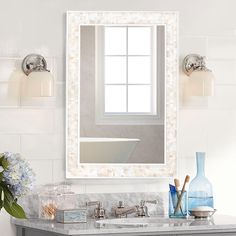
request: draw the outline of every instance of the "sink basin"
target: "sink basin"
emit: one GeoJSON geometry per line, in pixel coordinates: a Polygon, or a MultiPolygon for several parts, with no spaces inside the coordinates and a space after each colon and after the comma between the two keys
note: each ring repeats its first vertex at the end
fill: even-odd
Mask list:
{"type": "Polygon", "coordinates": [[[166,224],[170,225],[174,224],[175,226],[180,225],[186,224],[193,221],[192,219],[176,219],[160,217],[141,218],[135,218],[137,217],[133,218],[124,218],[112,219],[108,219],[100,220],[96,221],[97,224],[102,225],[107,225],[126,226],[156,226],[166,224]]]}

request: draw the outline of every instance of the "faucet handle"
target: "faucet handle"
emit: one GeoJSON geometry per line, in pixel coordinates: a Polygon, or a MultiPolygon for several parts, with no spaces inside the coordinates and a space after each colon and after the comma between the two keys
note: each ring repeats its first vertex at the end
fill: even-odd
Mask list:
{"type": "Polygon", "coordinates": [[[118,208],[124,208],[124,201],[119,201],[118,204],[118,208]]]}
{"type": "Polygon", "coordinates": [[[98,219],[102,219],[106,217],[105,214],[105,208],[104,210],[102,202],[98,201],[89,201],[91,202],[86,202],[86,206],[97,206],[94,210],[94,218],[98,219]]]}
{"type": "Polygon", "coordinates": [[[148,210],[148,206],[147,208],[146,203],[155,204],[157,204],[157,200],[141,200],[137,215],[137,216],[142,217],[147,216],[145,217],[149,217],[150,216],[148,210]]]}

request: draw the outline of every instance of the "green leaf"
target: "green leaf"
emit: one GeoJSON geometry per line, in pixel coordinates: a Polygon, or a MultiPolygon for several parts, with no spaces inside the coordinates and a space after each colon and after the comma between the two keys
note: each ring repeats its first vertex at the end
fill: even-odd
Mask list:
{"type": "Polygon", "coordinates": [[[4,196],[3,202],[2,203],[4,208],[8,213],[14,217],[24,219],[26,219],[26,216],[24,211],[22,207],[16,203],[16,198],[15,200],[11,192],[5,183],[1,182],[0,183],[0,187],[4,196]]]}
{"type": "Polygon", "coordinates": [[[3,172],[0,172],[0,181],[2,181],[3,177],[3,172]]]}
{"type": "Polygon", "coordinates": [[[7,161],[4,157],[1,164],[4,169],[7,169],[9,165],[8,161],[7,161]]]}
{"type": "Polygon", "coordinates": [[[0,153],[0,165],[2,165],[2,162],[5,158],[4,154],[2,153],[0,153]]]}
{"type": "Polygon", "coordinates": [[[4,194],[4,203],[6,200],[9,204],[13,204],[12,203],[14,200],[14,198],[11,192],[6,185],[2,182],[0,184],[1,188],[2,187],[4,194]]]}
{"type": "Polygon", "coordinates": [[[0,166],[2,166],[2,162],[4,158],[5,157],[0,155],[0,166]]]}
{"type": "Polygon", "coordinates": [[[26,219],[26,216],[24,211],[22,207],[15,202],[14,202],[11,204],[10,204],[6,201],[4,201],[4,209],[12,216],[16,218],[22,219],[26,219]]]}

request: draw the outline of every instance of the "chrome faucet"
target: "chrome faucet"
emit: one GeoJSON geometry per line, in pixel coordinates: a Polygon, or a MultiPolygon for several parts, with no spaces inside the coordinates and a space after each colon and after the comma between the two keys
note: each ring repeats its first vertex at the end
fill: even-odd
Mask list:
{"type": "Polygon", "coordinates": [[[127,217],[128,214],[136,213],[138,210],[138,206],[134,206],[128,207],[130,206],[125,207],[124,204],[124,202],[123,201],[119,201],[119,203],[118,207],[115,208],[115,216],[118,218],[127,217]]]}
{"type": "Polygon", "coordinates": [[[148,206],[147,208],[146,203],[155,204],[157,204],[157,200],[141,200],[139,207],[138,205],[137,216],[140,217],[150,217],[148,210],[148,206]]]}
{"type": "Polygon", "coordinates": [[[105,212],[105,208],[104,210],[102,202],[98,201],[93,201],[89,202],[86,202],[86,206],[98,206],[94,209],[94,213],[93,217],[96,219],[102,219],[106,218],[105,212]]]}
{"type": "Polygon", "coordinates": [[[157,204],[157,202],[158,201],[154,200],[149,201],[141,200],[140,205],[137,205],[129,207],[130,206],[125,207],[123,201],[119,201],[119,203],[118,207],[115,208],[115,215],[117,218],[126,217],[127,217],[128,214],[136,213],[136,217],[148,217],[150,216],[148,210],[148,206],[147,208],[146,203],[155,204],[157,204]]]}

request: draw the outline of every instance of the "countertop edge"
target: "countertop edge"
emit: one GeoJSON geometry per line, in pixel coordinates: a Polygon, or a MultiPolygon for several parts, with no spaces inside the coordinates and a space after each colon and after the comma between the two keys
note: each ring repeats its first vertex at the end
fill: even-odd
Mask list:
{"type": "MultiPolygon", "coordinates": [[[[38,220],[22,220],[11,218],[11,223],[24,228],[29,228],[34,229],[56,233],[67,235],[92,235],[121,234],[144,233],[147,235],[152,235],[155,233],[161,233],[165,234],[169,233],[173,234],[190,233],[225,233],[236,232],[236,220],[235,224],[201,225],[191,226],[187,225],[179,226],[167,226],[159,227],[161,226],[145,227],[139,227],[109,228],[95,228],[95,220],[90,220],[86,223],[80,223],[81,229],[73,229],[74,224],[71,225],[72,226],[71,229],[58,228],[64,226],[69,228],[70,227],[67,223],[66,225],[54,222],[50,222],[38,220]]],[[[78,224],[75,225],[78,226],[78,224]]]]}

